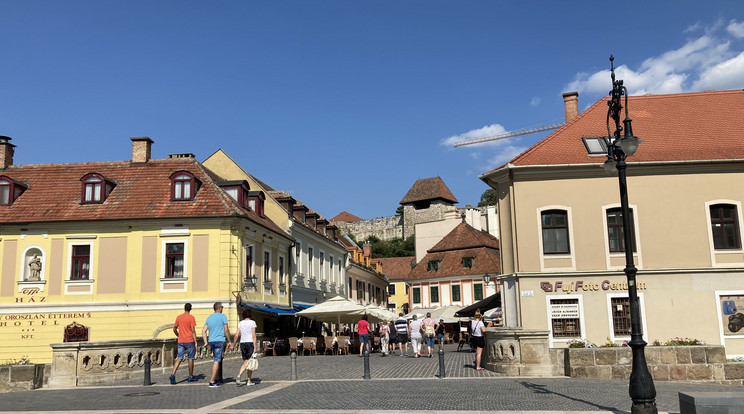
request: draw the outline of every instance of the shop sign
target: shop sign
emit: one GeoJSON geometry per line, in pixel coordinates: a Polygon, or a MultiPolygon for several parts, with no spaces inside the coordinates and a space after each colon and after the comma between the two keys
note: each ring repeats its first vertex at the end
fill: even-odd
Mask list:
{"type": "MultiPolygon", "coordinates": [[[[612,282],[609,280],[605,280],[600,283],[589,281],[580,281],[570,281],[566,282],[562,281],[557,281],[553,283],[546,281],[541,282],[540,285],[541,289],[545,292],[563,292],[567,293],[574,292],[611,291],[628,291],[628,281],[618,282],[612,282]]],[[[646,290],[646,282],[637,282],[637,290],[646,290]]]]}
{"type": "Polygon", "coordinates": [[[744,295],[727,295],[719,297],[719,303],[722,313],[722,326],[724,335],[744,335],[744,295]]]}
{"type": "Polygon", "coordinates": [[[579,303],[574,303],[570,304],[550,304],[551,319],[574,319],[579,318],[579,303]]]}

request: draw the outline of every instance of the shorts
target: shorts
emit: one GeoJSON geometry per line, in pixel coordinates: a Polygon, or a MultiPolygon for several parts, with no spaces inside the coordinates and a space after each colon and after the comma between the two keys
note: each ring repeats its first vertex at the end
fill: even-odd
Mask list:
{"type": "Polygon", "coordinates": [[[437,337],[439,343],[442,344],[444,343],[444,335],[442,334],[438,334],[437,337]]]}
{"type": "Polygon", "coordinates": [[[434,348],[434,336],[428,337],[430,336],[426,336],[424,339],[427,347],[432,348],[434,348]]]}
{"type": "Polygon", "coordinates": [[[482,336],[472,336],[471,340],[474,348],[484,348],[485,346],[485,338],[482,336]]]}
{"type": "Polygon", "coordinates": [[[219,362],[222,361],[224,346],[225,348],[225,343],[224,341],[221,341],[217,342],[209,342],[209,344],[212,350],[214,359],[215,362],[219,362]]]}
{"type": "Polygon", "coordinates": [[[369,334],[359,334],[360,344],[368,344],[370,343],[370,339],[369,334]]]}
{"type": "Polygon", "coordinates": [[[396,344],[398,343],[397,336],[390,336],[389,339],[389,344],[396,344]]]}
{"type": "Polygon", "coordinates": [[[398,338],[397,342],[401,344],[407,343],[408,341],[408,337],[406,333],[398,333],[398,338]]]}
{"type": "Polygon", "coordinates": [[[254,343],[252,342],[242,342],[241,341],[240,346],[241,353],[243,360],[247,360],[251,358],[254,352],[254,343]]]}
{"type": "Polygon", "coordinates": [[[194,342],[190,342],[186,343],[178,343],[178,350],[177,359],[179,360],[183,359],[187,355],[189,360],[194,360],[196,355],[196,347],[194,342]]]}

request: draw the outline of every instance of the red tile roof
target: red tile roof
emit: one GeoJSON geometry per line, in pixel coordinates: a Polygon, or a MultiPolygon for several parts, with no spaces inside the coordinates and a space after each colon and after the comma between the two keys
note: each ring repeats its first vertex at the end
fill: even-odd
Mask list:
{"type": "MultiPolygon", "coordinates": [[[[644,140],[635,155],[628,158],[628,162],[651,162],[668,161],[744,159],[744,121],[744,91],[740,90],[704,92],[661,95],[633,96],[628,97],[628,114],[632,121],[633,134],[644,140]]],[[[594,104],[568,123],[509,162],[515,166],[602,163],[607,159],[602,156],[588,156],[581,137],[606,136],[607,97],[594,104]]],[[[503,165],[491,172],[502,169],[503,165]]]]}
{"type": "Polygon", "coordinates": [[[461,223],[431,249],[427,253],[416,265],[407,277],[410,280],[457,277],[461,276],[478,276],[488,273],[495,275],[501,272],[498,239],[486,232],[477,230],[466,223],[461,223]],[[428,270],[429,261],[440,261],[438,270],[428,270]],[[474,258],[471,268],[464,267],[462,260],[467,257],[474,258]]]}
{"type": "Polygon", "coordinates": [[[343,211],[329,221],[334,222],[347,222],[347,223],[364,221],[364,220],[352,214],[345,211],[343,211]]]}
{"type": "Polygon", "coordinates": [[[458,203],[458,201],[448,188],[440,177],[431,177],[433,178],[420,179],[415,182],[401,201],[400,204],[404,204],[413,203],[419,201],[441,199],[454,203],[458,203]]]}
{"type": "Polygon", "coordinates": [[[383,273],[387,274],[390,280],[406,280],[412,269],[412,264],[415,260],[415,256],[407,256],[405,257],[395,257],[374,259],[381,263],[383,273]]]}
{"type": "Polygon", "coordinates": [[[221,178],[192,158],[154,159],[144,164],[134,164],[128,161],[46,164],[12,165],[1,171],[0,175],[4,175],[27,185],[28,189],[9,206],[0,206],[0,222],[4,223],[144,219],[242,216],[283,236],[288,237],[277,225],[267,218],[259,217],[254,211],[242,207],[216,184],[221,178]],[[81,177],[89,173],[97,173],[117,184],[103,204],[81,204],[81,177]],[[202,183],[192,201],[171,201],[171,181],[169,177],[176,171],[187,171],[202,183]]]}

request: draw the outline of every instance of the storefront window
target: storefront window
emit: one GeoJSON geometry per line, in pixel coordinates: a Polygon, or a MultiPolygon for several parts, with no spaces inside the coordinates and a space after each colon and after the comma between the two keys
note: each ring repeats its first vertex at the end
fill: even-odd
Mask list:
{"type": "Polygon", "coordinates": [[[554,338],[560,338],[581,337],[581,328],[579,314],[579,303],[578,299],[550,299],[551,311],[551,318],[552,334],[554,338]]]}

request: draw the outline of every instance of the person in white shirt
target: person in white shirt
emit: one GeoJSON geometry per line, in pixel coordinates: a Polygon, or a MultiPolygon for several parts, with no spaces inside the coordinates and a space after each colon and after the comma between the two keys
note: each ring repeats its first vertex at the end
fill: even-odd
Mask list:
{"type": "Polygon", "coordinates": [[[243,363],[236,378],[236,384],[239,386],[246,384],[250,386],[255,384],[251,382],[252,371],[246,369],[248,361],[254,356],[256,340],[256,322],[251,319],[252,315],[252,311],[248,308],[244,308],[242,312],[243,320],[239,321],[238,328],[233,340],[233,347],[237,342],[240,336],[240,347],[243,360],[243,363]],[[243,372],[247,372],[247,379],[244,383],[241,379],[243,372]]]}
{"type": "Polygon", "coordinates": [[[409,323],[409,327],[408,332],[410,336],[411,342],[416,358],[420,357],[422,341],[421,328],[421,321],[417,320],[417,316],[415,313],[409,323]]]}
{"type": "Polygon", "coordinates": [[[481,370],[485,369],[481,366],[481,361],[483,349],[485,346],[485,340],[484,335],[486,328],[483,322],[482,317],[480,310],[476,310],[474,319],[471,323],[471,329],[472,341],[474,346],[476,350],[476,359],[475,370],[481,370]]]}

